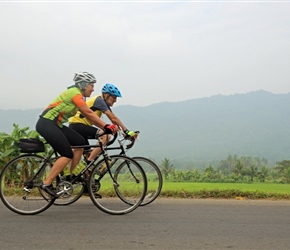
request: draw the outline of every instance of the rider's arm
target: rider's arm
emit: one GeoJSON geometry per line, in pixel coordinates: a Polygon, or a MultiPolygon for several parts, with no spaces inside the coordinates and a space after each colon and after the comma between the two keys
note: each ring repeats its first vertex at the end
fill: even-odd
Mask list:
{"type": "Polygon", "coordinates": [[[83,105],[79,107],[78,108],[80,112],[96,126],[102,129],[105,127],[106,123],[95,114],[86,104],[84,105],[83,105]]]}
{"type": "Polygon", "coordinates": [[[123,131],[126,131],[127,129],[126,127],[116,115],[109,110],[107,110],[103,113],[105,113],[112,123],[121,127],[123,131]]]}

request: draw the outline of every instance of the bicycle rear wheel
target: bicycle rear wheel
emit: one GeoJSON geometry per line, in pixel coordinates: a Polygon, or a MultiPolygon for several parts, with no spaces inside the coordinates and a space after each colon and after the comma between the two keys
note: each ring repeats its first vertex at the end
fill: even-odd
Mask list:
{"type": "Polygon", "coordinates": [[[51,168],[51,162],[46,162],[44,166],[45,158],[37,155],[31,154],[27,154],[25,155],[21,155],[12,160],[5,165],[1,173],[0,178],[0,196],[2,201],[7,208],[16,213],[24,215],[31,215],[41,213],[52,205],[55,199],[47,195],[44,197],[39,188],[43,180],[45,179],[51,168]],[[41,166],[42,166],[42,169],[38,176],[32,181],[31,181],[41,166]]]}
{"type": "Polygon", "coordinates": [[[116,184],[111,178],[107,169],[104,169],[105,173],[100,175],[100,170],[105,163],[104,159],[98,162],[93,168],[89,178],[88,187],[89,192],[92,202],[102,211],[114,215],[120,215],[129,213],[136,209],[141,203],[146,195],[147,187],[147,181],[145,173],[141,166],[135,161],[128,157],[119,155],[110,156],[110,170],[116,182],[116,184]]]}
{"type": "Polygon", "coordinates": [[[133,157],[131,158],[138,162],[144,171],[146,175],[147,179],[147,191],[146,195],[144,199],[140,205],[141,206],[147,205],[153,202],[159,195],[161,193],[163,182],[162,174],[160,170],[156,164],[151,160],[147,158],[136,156],[138,157],[133,157]]]}

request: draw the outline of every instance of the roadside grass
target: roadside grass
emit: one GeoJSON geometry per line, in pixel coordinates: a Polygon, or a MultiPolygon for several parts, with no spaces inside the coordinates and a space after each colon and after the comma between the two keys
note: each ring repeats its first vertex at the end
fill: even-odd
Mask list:
{"type": "Polygon", "coordinates": [[[170,182],[164,181],[162,191],[160,197],[187,198],[209,198],[242,199],[271,199],[275,200],[282,199],[290,200],[290,184],[283,184],[261,183],[249,183],[251,184],[243,183],[204,183],[182,182],[170,182]]]}

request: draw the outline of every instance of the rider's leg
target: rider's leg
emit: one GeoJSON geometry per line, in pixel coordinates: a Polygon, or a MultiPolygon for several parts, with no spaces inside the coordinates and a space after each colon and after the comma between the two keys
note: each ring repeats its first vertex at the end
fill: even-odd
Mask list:
{"type": "MultiPolygon", "coordinates": [[[[53,181],[57,176],[74,157],[74,154],[71,148],[71,145],[75,146],[84,145],[85,141],[83,137],[76,132],[72,130],[65,126],[59,127],[55,122],[48,119],[43,118],[39,118],[39,119],[36,125],[37,132],[42,135],[55,151],[59,153],[61,157],[57,159],[49,173],[47,177],[43,182],[41,188],[51,195],[57,197],[53,189],[52,185],[51,185],[53,181]]],[[[78,155],[77,153],[76,160],[77,160],[78,155]]]]}
{"type": "Polygon", "coordinates": [[[56,160],[47,177],[43,182],[43,184],[48,185],[52,183],[53,181],[57,176],[70,161],[72,159],[65,157],[61,157],[56,160]]]}
{"type": "MultiPolygon", "coordinates": [[[[89,161],[89,162],[95,159],[98,154],[100,153],[101,149],[100,147],[95,147],[92,151],[88,158],[87,157],[87,161],[89,161]]],[[[105,146],[107,144],[110,139],[110,135],[104,135],[101,137],[102,143],[105,146]]]]}
{"type": "MultiPolygon", "coordinates": [[[[40,117],[36,125],[36,129],[39,134],[45,138],[45,139],[52,148],[59,153],[61,157],[55,162],[49,173],[47,178],[43,181],[44,185],[50,185],[56,177],[63,169],[73,157],[73,153],[70,144],[69,137],[71,136],[68,128],[64,126],[62,128],[57,125],[54,121],[44,118],[40,117]]],[[[84,139],[74,131],[73,132],[72,136],[75,132],[77,137],[74,141],[74,143],[78,142],[81,143],[84,139]]]]}
{"type": "Polygon", "coordinates": [[[74,169],[78,164],[80,161],[81,157],[83,153],[83,148],[77,148],[73,150],[74,156],[71,162],[70,171],[70,173],[72,173],[74,169]]]}

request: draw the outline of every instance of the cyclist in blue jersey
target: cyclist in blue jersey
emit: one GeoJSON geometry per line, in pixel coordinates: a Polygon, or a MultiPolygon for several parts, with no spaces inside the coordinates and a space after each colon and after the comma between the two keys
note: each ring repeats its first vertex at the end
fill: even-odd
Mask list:
{"type": "MultiPolygon", "coordinates": [[[[111,108],[117,100],[117,98],[122,96],[118,88],[114,84],[108,83],[103,86],[102,91],[100,95],[93,97],[86,102],[89,108],[96,113],[97,116],[100,117],[104,114],[109,118],[111,122],[119,127],[129,136],[136,138],[138,134],[133,131],[127,129],[127,128],[119,118],[112,112],[111,108]]],[[[96,135],[99,129],[93,126],[92,122],[81,114],[81,112],[77,112],[74,116],[69,119],[69,127],[76,131],[86,139],[87,144],[89,144],[88,139],[95,139],[96,135]]],[[[91,161],[97,156],[101,149],[97,147],[92,150],[92,151],[87,160],[87,164],[91,161]]],[[[102,141],[105,145],[109,140],[108,136],[103,136],[102,141]]]]}

